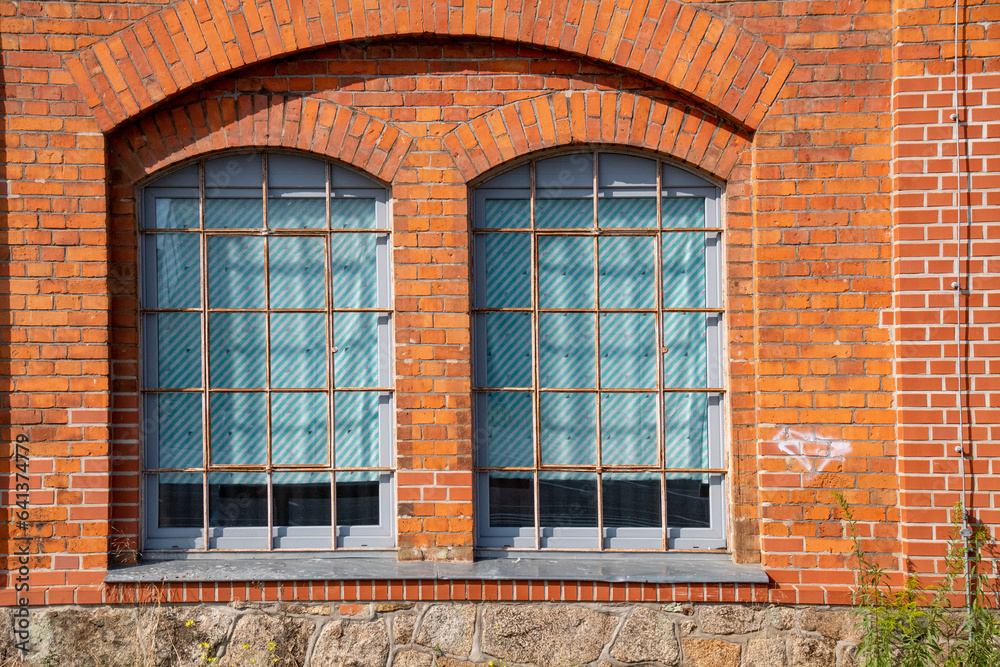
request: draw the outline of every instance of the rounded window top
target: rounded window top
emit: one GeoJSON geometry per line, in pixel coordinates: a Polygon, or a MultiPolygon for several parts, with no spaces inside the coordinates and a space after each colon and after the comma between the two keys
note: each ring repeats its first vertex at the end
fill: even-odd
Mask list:
{"type": "Polygon", "coordinates": [[[693,187],[716,188],[716,184],[687,170],[657,159],[628,154],[608,152],[582,152],[540,158],[500,174],[482,183],[479,187],[512,189],[531,188],[531,171],[534,167],[536,196],[545,197],[547,193],[559,192],[568,189],[591,189],[596,185],[598,189],[615,188],[656,189],[659,171],[661,175],[660,186],[665,189],[693,187]]]}

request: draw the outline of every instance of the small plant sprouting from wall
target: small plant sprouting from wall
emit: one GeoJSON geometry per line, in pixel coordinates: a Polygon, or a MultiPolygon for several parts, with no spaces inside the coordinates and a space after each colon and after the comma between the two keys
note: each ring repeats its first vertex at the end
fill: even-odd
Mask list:
{"type": "Polygon", "coordinates": [[[916,574],[908,574],[901,587],[893,588],[889,574],[873,555],[863,549],[852,509],[844,497],[837,492],[836,497],[845,518],[853,544],[852,553],[856,559],[857,587],[854,596],[861,640],[858,649],[859,660],[866,667],[992,667],[1000,657],[1000,625],[996,609],[989,605],[989,595],[996,595],[995,585],[984,570],[983,553],[990,540],[986,527],[979,525],[970,530],[967,551],[962,536],[964,508],[960,502],[952,509],[952,529],[947,546],[944,574],[932,584],[924,585],[916,574]],[[954,600],[967,601],[964,606],[954,606],[954,600]],[[965,576],[967,564],[969,576],[965,576]]]}

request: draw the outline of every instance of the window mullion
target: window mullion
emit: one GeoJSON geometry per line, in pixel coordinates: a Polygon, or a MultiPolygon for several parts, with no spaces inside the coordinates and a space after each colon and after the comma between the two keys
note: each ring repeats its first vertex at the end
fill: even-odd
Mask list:
{"type": "Polygon", "coordinates": [[[201,324],[202,348],[201,352],[202,372],[202,408],[203,450],[202,473],[203,537],[203,551],[209,551],[210,545],[209,530],[209,493],[208,470],[211,459],[211,443],[210,422],[211,396],[209,391],[210,375],[209,340],[207,239],[205,232],[205,167],[203,161],[199,166],[199,233],[201,300],[201,324]]]}
{"type": "Polygon", "coordinates": [[[532,480],[534,535],[535,550],[541,549],[540,524],[540,486],[539,470],[542,462],[541,441],[540,382],[539,333],[540,320],[539,309],[540,294],[539,279],[538,238],[536,232],[536,172],[534,162],[531,162],[529,172],[530,183],[529,204],[531,238],[530,245],[531,259],[531,278],[532,300],[531,325],[532,347],[532,395],[534,462],[532,480]]]}
{"type": "Polygon", "coordinates": [[[595,369],[595,390],[594,399],[596,403],[595,443],[596,457],[597,531],[598,551],[604,551],[604,534],[603,517],[604,513],[603,496],[602,445],[601,352],[600,271],[599,257],[600,231],[598,215],[598,179],[599,157],[596,150],[593,154],[593,189],[592,193],[593,211],[593,227],[594,235],[592,240],[594,293],[595,369]]]}
{"type": "Polygon", "coordinates": [[[666,474],[662,471],[666,467],[665,454],[665,422],[664,375],[663,362],[664,348],[663,317],[662,237],[663,223],[662,215],[663,163],[657,160],[656,210],[657,214],[657,231],[654,245],[655,261],[656,321],[655,325],[656,337],[655,347],[656,353],[656,379],[657,395],[656,399],[657,411],[656,419],[657,429],[657,459],[660,470],[659,476],[660,482],[661,501],[660,505],[661,519],[662,549],[667,550],[669,546],[667,520],[667,503],[666,474]]]}
{"type": "MultiPolygon", "coordinates": [[[[332,182],[332,167],[328,164],[325,169],[325,183],[326,233],[324,233],[324,251],[325,255],[324,278],[324,290],[326,306],[327,338],[326,342],[328,409],[328,463],[331,470],[336,469],[336,401],[334,387],[335,357],[332,279],[332,238],[329,232],[332,228],[331,210],[332,182]]],[[[331,549],[338,550],[337,523],[336,472],[331,472],[328,477],[331,488],[331,549]]]]}

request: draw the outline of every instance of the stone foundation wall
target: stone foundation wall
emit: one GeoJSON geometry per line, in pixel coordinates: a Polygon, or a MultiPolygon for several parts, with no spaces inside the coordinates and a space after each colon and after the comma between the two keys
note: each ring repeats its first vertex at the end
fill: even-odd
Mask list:
{"type": "MultiPolygon", "coordinates": [[[[849,608],[839,607],[711,604],[424,603],[308,604],[235,602],[228,605],[155,605],[44,608],[31,613],[28,664],[49,667],[182,667],[198,665],[308,667],[471,667],[533,665],[540,667],[644,665],[707,667],[822,667],[855,665],[857,637],[849,608]]],[[[13,664],[16,654],[9,622],[0,645],[0,664],[13,664]]]]}

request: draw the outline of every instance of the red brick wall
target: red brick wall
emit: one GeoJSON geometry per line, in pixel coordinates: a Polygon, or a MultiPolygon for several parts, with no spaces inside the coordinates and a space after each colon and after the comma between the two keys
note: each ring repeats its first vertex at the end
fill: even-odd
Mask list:
{"type": "MultiPolygon", "coordinates": [[[[854,507],[869,548],[882,552],[891,568],[906,557],[931,572],[950,507],[962,485],[950,450],[956,439],[954,296],[949,288],[955,249],[950,84],[951,15],[947,8],[895,7],[888,2],[650,2],[640,9],[625,2],[476,6],[377,3],[184,2],[174,4],[2,3],[4,123],[3,293],[10,307],[0,328],[5,446],[20,432],[31,438],[33,602],[97,602],[109,556],[123,559],[137,546],[139,453],[134,185],[160,168],[215,150],[276,145],[323,154],[369,172],[392,188],[396,303],[398,524],[400,558],[468,559],[472,545],[467,184],[496,166],[535,151],[569,145],[615,145],[664,155],[727,181],[725,218],[729,301],[731,546],[737,561],[761,561],[775,583],[770,587],[550,584],[548,589],[510,583],[328,582],[262,589],[260,595],[344,600],[377,598],[730,599],[839,603],[849,601],[848,545],[832,493],[841,490],[854,507]]],[[[996,63],[996,6],[972,1],[962,16],[968,126],[973,218],[968,361],[974,462],[969,461],[977,518],[991,523],[990,445],[996,442],[995,382],[990,384],[996,258],[997,148],[1000,83],[996,63]]],[[[248,585],[171,588],[170,598],[224,600],[258,594],[248,585]]],[[[7,523],[5,537],[22,535],[7,523]]]]}

